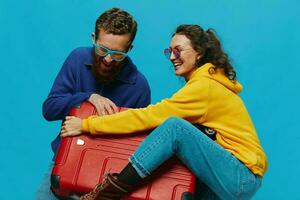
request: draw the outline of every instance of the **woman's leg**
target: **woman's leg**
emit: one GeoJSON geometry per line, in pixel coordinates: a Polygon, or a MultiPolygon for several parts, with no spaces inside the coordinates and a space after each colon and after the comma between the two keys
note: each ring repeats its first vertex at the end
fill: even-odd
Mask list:
{"type": "Polygon", "coordinates": [[[255,193],[260,186],[261,182],[261,178],[255,175],[230,153],[215,142],[210,139],[191,124],[184,120],[176,118],[169,118],[169,119],[153,131],[138,148],[130,158],[129,160],[137,172],[142,177],[146,177],[154,170],[171,157],[175,155],[206,185],[216,194],[223,199],[250,199],[255,193]]]}

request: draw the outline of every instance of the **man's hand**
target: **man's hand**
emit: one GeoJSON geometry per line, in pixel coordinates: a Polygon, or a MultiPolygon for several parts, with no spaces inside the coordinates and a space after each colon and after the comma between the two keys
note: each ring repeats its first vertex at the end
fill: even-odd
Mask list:
{"type": "Polygon", "coordinates": [[[72,116],[67,116],[65,121],[61,129],[61,136],[64,137],[69,136],[73,136],[78,135],[82,133],[82,119],[72,116]]]}
{"type": "Polygon", "coordinates": [[[96,94],[92,94],[88,100],[88,101],[94,105],[96,109],[99,116],[110,114],[113,114],[118,112],[117,106],[109,99],[101,96],[102,95],[96,94]]]}

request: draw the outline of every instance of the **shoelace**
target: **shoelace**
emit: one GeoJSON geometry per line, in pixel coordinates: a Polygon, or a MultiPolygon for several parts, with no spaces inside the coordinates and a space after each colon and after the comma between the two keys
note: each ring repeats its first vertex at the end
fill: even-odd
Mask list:
{"type": "Polygon", "coordinates": [[[101,184],[97,184],[95,188],[94,187],[93,191],[90,192],[81,197],[80,200],[90,199],[91,198],[95,198],[97,194],[102,187],[102,185],[106,184],[108,180],[108,175],[105,175],[104,180],[101,184]]]}
{"type": "Polygon", "coordinates": [[[79,199],[81,200],[90,199],[91,198],[95,198],[97,193],[98,192],[100,187],[101,187],[101,185],[97,185],[94,189],[94,190],[86,194],[79,199]]]}

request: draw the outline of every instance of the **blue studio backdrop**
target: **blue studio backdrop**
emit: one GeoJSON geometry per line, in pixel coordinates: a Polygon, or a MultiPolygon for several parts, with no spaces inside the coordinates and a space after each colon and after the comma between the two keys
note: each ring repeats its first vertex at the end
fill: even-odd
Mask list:
{"type": "Polygon", "coordinates": [[[183,85],[183,81],[175,77],[170,63],[163,55],[163,49],[169,45],[171,35],[177,25],[184,23],[196,23],[206,28],[213,27],[218,34],[238,73],[238,79],[244,85],[244,90],[241,94],[253,119],[262,144],[268,157],[269,167],[261,188],[255,196],[255,200],[274,199],[300,199],[299,184],[300,172],[300,155],[298,147],[300,140],[297,120],[298,118],[300,97],[299,92],[299,67],[300,26],[299,13],[300,3],[296,0],[241,0],[176,0],[147,1],[129,0],[61,0],[18,1],[0,0],[0,50],[1,64],[0,69],[1,101],[0,130],[2,142],[0,146],[1,154],[0,174],[1,180],[1,200],[24,199],[32,199],[52,157],[50,142],[59,132],[59,122],[48,122],[43,119],[41,109],[42,103],[47,96],[55,77],[68,54],[76,47],[91,46],[91,33],[94,29],[94,23],[99,14],[111,7],[120,7],[130,12],[138,22],[138,31],[133,50],[130,55],[149,81],[152,91],[152,104],[168,97],[183,85]]]}

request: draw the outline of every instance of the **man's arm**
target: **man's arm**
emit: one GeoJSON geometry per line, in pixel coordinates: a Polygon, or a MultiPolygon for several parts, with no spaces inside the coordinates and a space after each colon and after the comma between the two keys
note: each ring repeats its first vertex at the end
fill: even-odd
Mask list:
{"type": "Polygon", "coordinates": [[[143,108],[148,106],[151,102],[151,92],[150,87],[146,78],[142,75],[138,78],[138,79],[136,84],[138,88],[135,90],[140,92],[140,94],[139,98],[138,98],[134,108],[143,108]]]}
{"type": "Polygon", "coordinates": [[[76,59],[75,53],[73,51],[68,57],[62,67],[55,80],[51,90],[47,98],[43,104],[43,115],[46,120],[50,121],[59,120],[63,120],[68,113],[71,107],[76,105],[89,98],[92,92],[85,92],[76,93],[75,89],[76,85],[76,70],[79,70],[74,59],[76,59]]]}
{"type": "Polygon", "coordinates": [[[137,102],[136,107],[137,108],[143,108],[148,106],[151,102],[151,95],[150,88],[148,87],[146,87],[144,91],[141,95],[137,102]]]}

